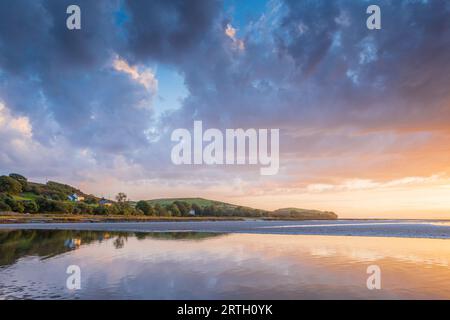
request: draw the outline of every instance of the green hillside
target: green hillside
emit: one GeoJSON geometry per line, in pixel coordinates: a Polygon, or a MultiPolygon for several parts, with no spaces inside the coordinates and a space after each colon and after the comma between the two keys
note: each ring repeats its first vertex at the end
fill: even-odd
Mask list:
{"type": "Polygon", "coordinates": [[[337,215],[332,212],[324,211],[293,208],[280,209],[272,212],[203,198],[167,198],[136,201],[128,201],[126,194],[120,193],[115,197],[116,201],[101,199],[93,195],[86,194],[77,188],[69,185],[51,181],[44,184],[29,181],[25,176],[13,173],[8,176],[0,176],[0,212],[37,213],[52,213],[110,215],[142,215],[164,217],[189,217],[193,216],[200,217],[239,217],[275,219],[337,219],[337,215]],[[69,199],[68,196],[74,194],[78,195],[77,199],[69,199]]]}
{"type": "Polygon", "coordinates": [[[196,216],[237,217],[266,217],[270,214],[268,211],[251,208],[203,198],[163,198],[161,199],[144,200],[136,202],[129,202],[132,206],[145,211],[149,205],[150,206],[158,211],[172,211],[172,214],[179,210],[181,215],[189,215],[192,209],[194,211],[196,216]]]}
{"type": "Polygon", "coordinates": [[[319,220],[333,220],[339,218],[334,212],[326,211],[315,210],[295,208],[283,208],[273,211],[271,214],[271,216],[279,218],[288,218],[297,219],[312,220],[310,219],[319,220]]]}
{"type": "Polygon", "coordinates": [[[158,199],[146,200],[149,204],[154,205],[158,204],[163,206],[170,205],[178,201],[179,202],[183,202],[187,203],[191,205],[195,204],[203,208],[210,206],[215,206],[223,208],[228,208],[232,209],[240,207],[240,206],[223,202],[212,200],[201,198],[161,198],[163,199],[158,199]]]}
{"type": "Polygon", "coordinates": [[[230,216],[248,216],[287,219],[312,220],[333,220],[339,218],[334,212],[309,209],[291,208],[285,208],[272,211],[261,210],[245,207],[223,202],[201,198],[165,198],[161,199],[145,200],[152,206],[158,205],[163,206],[167,206],[179,203],[185,203],[190,205],[191,207],[196,205],[201,208],[200,215],[217,215],[211,212],[211,208],[215,208],[219,213],[219,215],[230,216]]]}
{"type": "Polygon", "coordinates": [[[57,213],[80,214],[92,214],[98,206],[100,198],[86,194],[77,188],[66,184],[50,181],[44,184],[29,181],[26,177],[16,173],[12,173],[8,176],[4,175],[0,177],[0,212],[37,213],[57,213]],[[77,202],[71,201],[67,198],[75,193],[82,201],[77,202]]]}

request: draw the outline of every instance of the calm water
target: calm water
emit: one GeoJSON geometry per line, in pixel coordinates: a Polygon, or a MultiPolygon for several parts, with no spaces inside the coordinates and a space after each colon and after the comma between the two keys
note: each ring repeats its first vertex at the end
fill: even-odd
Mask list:
{"type": "Polygon", "coordinates": [[[450,299],[450,239],[436,239],[304,235],[199,233],[195,232],[138,233],[56,230],[17,230],[12,231],[0,231],[0,299],[45,299],[52,298],[75,299],[323,299],[327,298],[348,299],[395,299],[399,298],[450,299]],[[367,290],[367,266],[377,264],[382,270],[382,290],[367,290]],[[81,269],[81,289],[73,291],[66,289],[66,270],[69,265],[78,265],[81,269]]]}
{"type": "Polygon", "coordinates": [[[421,238],[431,238],[450,239],[450,221],[412,220],[351,220],[305,221],[277,221],[247,220],[245,221],[195,221],[173,222],[137,222],[95,223],[39,223],[17,224],[0,224],[0,230],[13,229],[19,229],[84,230],[141,232],[177,232],[181,231],[188,232],[230,233],[281,234],[324,235],[359,236],[392,237],[421,238]]]}

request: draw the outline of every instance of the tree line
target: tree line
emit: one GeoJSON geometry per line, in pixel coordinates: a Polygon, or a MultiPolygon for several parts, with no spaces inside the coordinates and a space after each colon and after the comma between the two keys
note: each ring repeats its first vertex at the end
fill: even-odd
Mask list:
{"type": "Polygon", "coordinates": [[[8,176],[0,176],[0,212],[37,213],[90,214],[97,214],[101,215],[112,214],[121,214],[125,215],[134,214],[140,214],[137,210],[128,204],[126,194],[120,193],[117,197],[117,202],[109,202],[108,205],[102,205],[99,198],[92,195],[85,195],[79,190],[71,186],[51,181],[45,184],[40,184],[28,182],[27,178],[19,174],[13,173],[8,176]],[[73,202],[67,201],[69,195],[73,194],[84,195],[84,202],[73,202]],[[29,196],[23,200],[21,195],[29,196]]]}
{"type": "Polygon", "coordinates": [[[196,216],[232,216],[259,217],[268,216],[268,212],[261,210],[238,206],[236,207],[220,205],[215,205],[201,206],[195,203],[191,203],[184,201],[175,201],[171,204],[163,205],[156,203],[155,205],[151,205],[148,201],[140,201],[136,204],[136,208],[144,214],[152,216],[173,216],[178,217],[187,216],[191,216],[191,209],[196,216]]]}
{"type": "Polygon", "coordinates": [[[44,184],[39,184],[28,181],[26,177],[16,173],[12,173],[7,176],[0,176],[0,212],[37,213],[89,214],[100,215],[140,215],[170,217],[183,217],[190,216],[194,213],[197,216],[231,216],[259,217],[268,216],[268,212],[245,207],[220,205],[214,204],[201,206],[195,203],[191,203],[184,201],[175,201],[172,203],[163,205],[158,203],[153,205],[147,201],[139,201],[135,205],[129,201],[125,193],[120,193],[115,197],[115,201],[105,201],[92,195],[86,195],[79,190],[71,186],[51,181],[44,184]],[[85,200],[81,202],[75,202],[67,201],[67,197],[74,193],[84,196],[85,200]]]}

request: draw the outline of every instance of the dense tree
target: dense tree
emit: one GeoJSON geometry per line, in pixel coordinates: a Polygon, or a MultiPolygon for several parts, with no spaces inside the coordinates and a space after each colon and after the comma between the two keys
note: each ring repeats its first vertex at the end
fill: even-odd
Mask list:
{"type": "Polygon", "coordinates": [[[25,181],[26,183],[27,179],[27,178],[19,174],[15,173],[11,173],[10,175],[9,173],[9,177],[10,177],[18,181],[25,181]]]}
{"type": "Polygon", "coordinates": [[[191,209],[191,205],[187,202],[183,201],[175,201],[174,203],[178,208],[182,216],[188,216],[191,209]]]}
{"type": "Polygon", "coordinates": [[[27,200],[22,202],[24,206],[24,212],[29,213],[34,213],[38,212],[39,209],[38,206],[34,200],[27,200]]]}
{"type": "Polygon", "coordinates": [[[137,214],[137,210],[136,210],[129,205],[130,204],[124,203],[122,204],[118,204],[114,207],[117,207],[118,211],[118,214],[125,215],[130,215],[137,214]]]}
{"type": "Polygon", "coordinates": [[[203,215],[203,211],[201,207],[198,204],[194,203],[193,203],[191,207],[192,207],[192,208],[195,212],[196,215],[201,215],[199,216],[203,215]]]}
{"type": "Polygon", "coordinates": [[[153,216],[157,215],[156,214],[156,212],[154,208],[152,207],[154,206],[150,206],[150,210],[148,215],[153,216]]]}
{"type": "Polygon", "coordinates": [[[121,192],[117,194],[116,197],[115,196],[117,202],[122,203],[126,202],[127,198],[127,195],[125,193],[121,192]]]}
{"type": "Polygon", "coordinates": [[[85,197],[85,201],[84,202],[88,204],[98,204],[98,202],[97,198],[93,195],[89,195],[85,197]]]}
{"type": "Polygon", "coordinates": [[[59,183],[52,181],[48,181],[45,186],[46,191],[50,193],[52,192],[55,193],[59,193],[66,197],[71,194],[81,194],[83,193],[79,190],[69,185],[59,183]]]}
{"type": "Polygon", "coordinates": [[[178,206],[173,203],[168,206],[167,205],[167,210],[170,214],[172,216],[181,216],[181,213],[179,209],[178,210],[178,206]]]}
{"type": "Polygon", "coordinates": [[[66,202],[51,200],[52,199],[47,199],[43,197],[38,197],[36,200],[39,210],[39,212],[64,213],[72,213],[73,207],[74,209],[74,204],[66,202]]]}
{"type": "Polygon", "coordinates": [[[158,216],[164,216],[168,215],[166,208],[165,208],[158,203],[155,206],[155,214],[158,216]]]}
{"type": "Polygon", "coordinates": [[[12,206],[11,207],[14,212],[23,213],[25,208],[24,209],[24,205],[23,202],[19,201],[14,201],[14,205],[12,206]]]}
{"type": "Polygon", "coordinates": [[[128,204],[127,200],[127,196],[125,193],[121,192],[117,194],[115,198],[117,202],[117,205],[118,213],[124,215],[130,215],[135,213],[135,210],[128,204]]]}
{"type": "Polygon", "coordinates": [[[4,202],[2,201],[0,201],[0,212],[7,212],[12,211],[11,207],[4,202]]]}
{"type": "Polygon", "coordinates": [[[13,194],[17,194],[21,192],[22,190],[22,185],[16,180],[8,176],[0,176],[0,192],[3,192],[13,194]]]}
{"type": "Polygon", "coordinates": [[[8,176],[14,179],[19,182],[22,186],[22,190],[24,190],[27,186],[27,178],[19,174],[16,173],[12,173],[8,176]]]}
{"type": "Polygon", "coordinates": [[[52,212],[59,213],[72,213],[72,212],[74,205],[75,204],[58,201],[54,201],[53,203],[54,211],[52,212]]]}
{"type": "Polygon", "coordinates": [[[146,215],[153,215],[154,213],[154,211],[151,205],[146,201],[139,201],[136,205],[136,209],[140,210],[146,215]]]}
{"type": "Polygon", "coordinates": [[[94,214],[99,215],[108,215],[109,213],[109,208],[107,206],[99,205],[100,206],[95,207],[93,211],[94,214]]]}
{"type": "Polygon", "coordinates": [[[88,205],[88,204],[81,202],[77,202],[79,203],[76,203],[72,211],[72,214],[92,214],[93,212],[93,207],[88,205]]]}
{"type": "Polygon", "coordinates": [[[30,185],[29,183],[26,191],[33,193],[37,195],[41,195],[43,193],[43,189],[39,186],[35,185],[30,185]]]}
{"type": "MultiPolygon", "coordinates": [[[[127,215],[143,214],[147,215],[168,216],[188,216],[192,208],[198,216],[245,216],[256,217],[267,216],[269,212],[243,207],[239,207],[223,205],[213,202],[206,206],[179,200],[174,201],[163,206],[158,203],[153,207],[149,202],[143,201],[138,201],[135,207],[131,206],[126,194],[121,192],[116,197],[117,202],[107,206],[106,205],[98,206],[99,202],[97,198],[93,195],[85,195],[79,190],[69,185],[59,183],[50,181],[44,185],[38,183],[28,182],[26,177],[16,173],[12,173],[8,176],[0,176],[0,211],[30,212],[28,213],[41,212],[83,214],[105,214],[114,215],[118,214],[127,215]],[[19,192],[24,192],[39,195],[35,200],[30,199],[17,201],[12,195],[21,193],[19,192]],[[74,193],[85,196],[84,202],[71,202],[67,201],[67,196],[74,193]]],[[[27,193],[22,195],[27,198],[27,193]]],[[[289,214],[293,217],[293,212],[289,214]]]]}
{"type": "Polygon", "coordinates": [[[67,199],[68,195],[67,195],[62,192],[50,190],[42,193],[44,195],[49,198],[53,200],[62,201],[68,200],[67,199]]]}
{"type": "Polygon", "coordinates": [[[12,197],[9,195],[2,195],[2,201],[11,208],[11,211],[18,212],[23,212],[24,208],[23,204],[22,204],[17,201],[12,197]]]}
{"type": "Polygon", "coordinates": [[[51,212],[53,208],[52,203],[52,201],[43,197],[39,197],[35,200],[38,206],[39,210],[39,212],[51,212]]]}

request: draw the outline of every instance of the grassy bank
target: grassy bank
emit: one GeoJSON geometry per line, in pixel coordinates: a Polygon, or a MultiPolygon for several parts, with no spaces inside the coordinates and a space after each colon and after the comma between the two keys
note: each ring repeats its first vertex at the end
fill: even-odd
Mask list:
{"type": "Polygon", "coordinates": [[[239,221],[240,220],[249,219],[242,217],[169,217],[147,216],[135,216],[113,215],[104,216],[92,215],[79,215],[57,214],[32,214],[28,215],[22,214],[9,214],[0,213],[0,224],[13,223],[53,223],[57,222],[61,223],[66,222],[87,222],[85,223],[94,222],[139,222],[162,221],[210,221],[233,220],[239,221]]]}
{"type": "Polygon", "coordinates": [[[179,221],[240,221],[252,219],[261,220],[272,220],[295,221],[300,221],[305,219],[292,218],[286,217],[264,217],[260,218],[238,217],[217,217],[213,216],[181,217],[170,217],[144,216],[140,215],[138,216],[110,215],[106,216],[92,215],[45,214],[28,214],[4,213],[0,213],[0,224],[23,223],[53,223],[76,222],[92,223],[93,222],[136,222],[179,221]]]}

